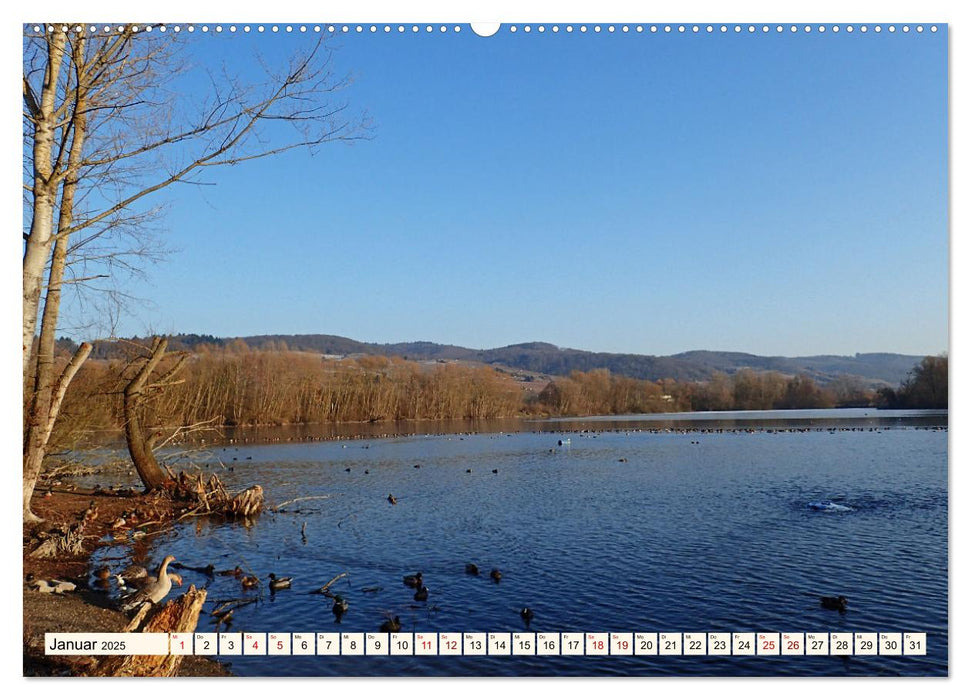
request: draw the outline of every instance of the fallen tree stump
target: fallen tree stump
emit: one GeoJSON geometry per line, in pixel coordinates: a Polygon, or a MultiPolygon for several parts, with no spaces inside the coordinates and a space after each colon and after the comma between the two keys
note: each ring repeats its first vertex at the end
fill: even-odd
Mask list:
{"type": "Polygon", "coordinates": [[[262,486],[256,485],[238,493],[226,504],[222,508],[223,512],[231,515],[242,516],[246,517],[257,514],[262,510],[264,503],[264,496],[262,486]]]}
{"type": "MultiPolygon", "coordinates": [[[[142,629],[138,629],[145,617],[150,606],[145,606],[125,629],[124,632],[174,632],[191,634],[196,630],[198,619],[207,596],[206,589],[196,589],[194,585],[190,585],[188,591],[177,599],[170,600],[167,604],[150,617],[142,629]]],[[[101,661],[90,675],[115,677],[122,676],[163,677],[176,675],[177,671],[185,656],[181,655],[167,655],[163,656],[130,656],[108,657],[101,661]]]]}
{"type": "Polygon", "coordinates": [[[218,514],[247,517],[260,513],[264,506],[264,494],[261,486],[255,485],[231,496],[219,478],[213,474],[206,481],[201,473],[191,475],[181,471],[171,484],[170,491],[173,497],[194,502],[198,504],[193,510],[198,514],[218,514]]]}
{"type": "Polygon", "coordinates": [[[40,545],[30,552],[30,556],[34,558],[54,558],[66,555],[80,555],[84,549],[84,528],[82,523],[76,523],[63,530],[57,530],[47,533],[40,545]]]}

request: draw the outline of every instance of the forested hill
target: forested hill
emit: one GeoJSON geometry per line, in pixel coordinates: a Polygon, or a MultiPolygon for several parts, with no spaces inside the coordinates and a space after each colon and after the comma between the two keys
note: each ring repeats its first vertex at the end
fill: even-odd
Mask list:
{"type": "MultiPolygon", "coordinates": [[[[339,336],[315,334],[311,335],[267,335],[236,338],[221,338],[205,335],[176,335],[170,339],[170,348],[192,350],[203,344],[220,347],[239,341],[254,349],[285,349],[340,356],[364,354],[402,357],[412,360],[458,360],[505,366],[548,375],[567,375],[574,370],[587,371],[603,367],[618,375],[654,380],[669,378],[684,381],[708,379],[716,371],[732,374],[745,368],[761,371],[777,371],[788,375],[805,374],[824,384],[842,375],[856,376],[872,387],[899,385],[922,357],[889,353],[874,353],[845,356],[830,355],[799,357],[762,356],[735,352],[693,351],[667,356],[592,352],[558,347],[549,343],[533,342],[482,350],[428,342],[384,344],[367,343],[339,336]]],[[[109,344],[99,344],[95,356],[112,356],[118,351],[109,344]]]]}

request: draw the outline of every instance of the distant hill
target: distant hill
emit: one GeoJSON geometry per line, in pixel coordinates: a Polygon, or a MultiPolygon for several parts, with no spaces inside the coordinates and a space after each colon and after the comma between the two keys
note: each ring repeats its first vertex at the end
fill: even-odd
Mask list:
{"type": "MultiPolygon", "coordinates": [[[[801,357],[763,356],[744,353],[698,350],[667,356],[593,352],[559,347],[545,342],[532,342],[481,350],[429,342],[413,342],[389,344],[367,343],[339,336],[319,334],[307,335],[268,335],[228,338],[188,334],[170,337],[170,348],[191,350],[202,344],[220,347],[240,339],[252,348],[282,348],[331,355],[374,355],[397,356],[412,360],[456,360],[502,366],[547,375],[567,375],[574,370],[587,371],[604,367],[615,374],[653,380],[670,378],[682,381],[706,380],[716,371],[732,374],[746,368],[758,371],[776,371],[789,375],[804,373],[823,385],[842,375],[857,377],[872,389],[882,386],[898,386],[922,357],[889,353],[872,353],[849,356],[826,355],[801,357]]],[[[99,344],[94,355],[104,357],[115,354],[110,344],[99,344]]]]}

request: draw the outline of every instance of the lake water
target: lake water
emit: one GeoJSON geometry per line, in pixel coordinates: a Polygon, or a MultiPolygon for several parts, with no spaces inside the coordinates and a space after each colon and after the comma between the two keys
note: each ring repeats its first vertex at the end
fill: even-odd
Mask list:
{"type": "MultiPolygon", "coordinates": [[[[169,552],[189,566],[244,567],[266,580],[269,572],[295,577],[292,590],[244,594],[237,579],[182,571],[187,582],[208,586],[211,602],[251,595],[259,601],[236,611],[230,632],[375,632],[388,614],[401,616],[404,632],[524,631],[519,612],[526,605],[536,613],[530,631],[632,632],[905,631],[927,632],[926,657],[355,657],[224,657],[237,675],[723,675],[946,675],[948,650],[948,475],[946,413],[850,412],[701,414],[519,423],[530,432],[416,435],[366,440],[231,445],[213,448],[207,463],[221,462],[220,476],[235,489],[261,483],[269,506],[300,497],[282,513],[265,512],[253,525],[212,521],[192,522],[143,544],[153,564],[169,552]],[[332,587],[350,602],[349,612],[337,624],[328,598],[308,593],[344,571],[349,574],[332,587]],[[416,603],[401,577],[421,570],[430,593],[427,602],[416,603]],[[844,595],[850,601],[845,615],[819,606],[821,595],[844,595]],[[806,504],[826,499],[850,508],[844,512],[817,512],[806,504]],[[491,583],[487,574],[494,566],[504,573],[500,584],[491,583]],[[476,562],[483,576],[466,575],[468,562],[476,562]]],[[[113,566],[125,565],[133,554],[123,546],[108,547],[98,555],[113,566]]],[[[217,630],[205,614],[197,631],[217,630]]]]}

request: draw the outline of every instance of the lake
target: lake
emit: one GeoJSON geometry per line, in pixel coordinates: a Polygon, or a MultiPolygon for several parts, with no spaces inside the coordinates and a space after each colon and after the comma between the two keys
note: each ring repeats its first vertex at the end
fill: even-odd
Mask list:
{"type": "MultiPolygon", "coordinates": [[[[309,676],[408,675],[838,675],[944,676],[948,671],[948,448],[947,413],[857,410],[682,414],[516,422],[517,432],[425,430],[426,434],[304,442],[267,433],[214,447],[192,459],[212,466],[233,489],[261,483],[269,506],[300,498],[279,513],[267,512],[250,525],[212,520],[193,521],[138,546],[155,564],[169,552],[189,566],[248,569],[266,581],[270,572],[295,578],[291,591],[244,593],[236,578],[182,571],[188,584],[208,585],[210,602],[250,596],[259,601],[236,611],[230,632],[372,632],[390,615],[400,616],[403,632],[525,631],[519,612],[526,605],[535,612],[530,631],[628,632],[859,631],[927,632],[927,656],[725,657],[654,656],[622,657],[222,657],[237,675],[309,676]],[[345,571],[332,590],[349,600],[349,610],[338,624],[326,597],[308,593],[345,571]],[[421,571],[430,593],[427,602],[415,602],[401,577],[421,571]],[[846,596],[846,614],[822,608],[819,596],[846,596]],[[830,512],[812,510],[808,503],[827,499],[847,509],[830,512]],[[494,566],[504,573],[498,585],[487,574],[494,566]],[[477,563],[481,576],[465,574],[469,562],[477,563]]],[[[102,547],[94,564],[124,565],[132,558],[131,545],[102,547]]],[[[217,631],[205,613],[197,631],[217,631]]]]}

